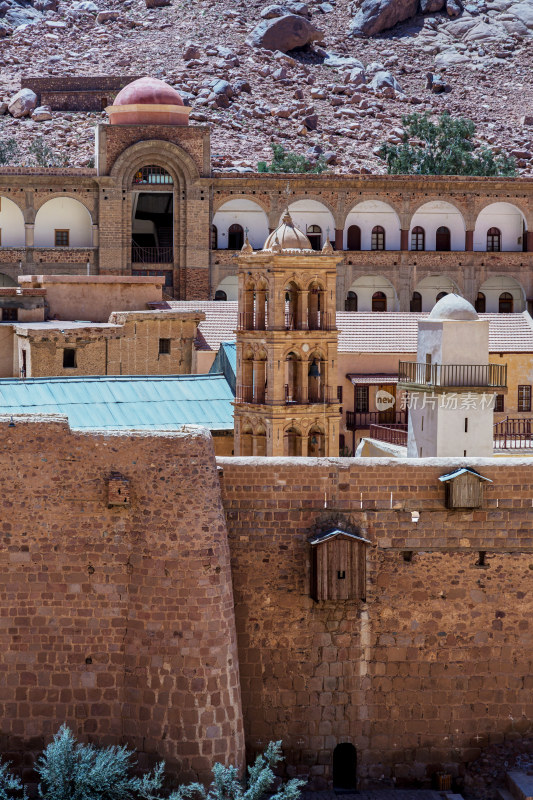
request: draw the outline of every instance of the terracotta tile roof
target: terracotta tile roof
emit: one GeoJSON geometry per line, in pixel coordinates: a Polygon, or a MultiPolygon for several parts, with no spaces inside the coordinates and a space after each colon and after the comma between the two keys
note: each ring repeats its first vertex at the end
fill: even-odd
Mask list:
{"type": "MultiPolygon", "coordinates": [[[[417,353],[417,320],[428,317],[428,313],[400,312],[348,312],[338,311],[336,317],[339,330],[339,352],[363,353],[368,352],[417,353]]],[[[169,310],[199,310],[205,312],[207,318],[199,325],[199,336],[196,345],[198,349],[218,351],[222,342],[234,341],[238,318],[238,305],[236,301],[168,301],[169,310]]],[[[489,352],[533,352],[533,321],[527,312],[512,314],[480,314],[481,319],[489,319],[489,352]]]]}
{"type": "Polygon", "coordinates": [[[373,385],[396,384],[398,381],[399,377],[398,373],[394,374],[377,373],[375,374],[350,373],[345,376],[355,385],[365,384],[366,385],[373,385]]]}

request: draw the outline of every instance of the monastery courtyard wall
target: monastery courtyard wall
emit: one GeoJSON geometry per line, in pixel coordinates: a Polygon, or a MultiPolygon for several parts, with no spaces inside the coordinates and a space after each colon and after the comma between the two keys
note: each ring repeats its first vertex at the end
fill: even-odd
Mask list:
{"type": "Polygon", "coordinates": [[[531,732],[533,715],[532,638],[533,602],[532,467],[519,459],[468,460],[468,464],[488,478],[483,508],[470,511],[449,510],[444,507],[444,487],[437,478],[455,468],[463,459],[399,461],[252,459],[219,459],[231,552],[246,738],[250,756],[272,738],[283,739],[295,771],[312,774],[318,788],[331,778],[332,753],[337,744],[350,741],[357,749],[359,780],[395,777],[397,783],[426,778],[439,769],[460,775],[462,762],[475,759],[485,745],[531,732]],[[337,526],[360,534],[370,541],[367,550],[366,603],[353,600],[316,602],[310,598],[310,536],[337,526]],[[420,512],[419,522],[412,522],[412,511],[420,512]],[[485,566],[480,565],[480,551],[485,553],[485,566]]]}
{"type": "Polygon", "coordinates": [[[26,765],[65,720],[79,738],[105,744],[124,742],[148,757],[156,755],[184,780],[207,777],[214,760],[242,763],[242,722],[228,546],[212,442],[206,431],[186,434],[89,435],[71,432],[64,418],[15,418],[14,428],[5,417],[0,423],[1,556],[0,595],[0,751],[19,768],[23,752],[26,765]],[[111,476],[116,470],[128,479],[119,496],[111,476]],[[130,505],[108,507],[110,502],[124,497],[130,491],[130,505]]]}
{"type": "Polygon", "coordinates": [[[329,783],[335,745],[348,742],[357,748],[359,785],[382,777],[411,782],[442,769],[456,774],[489,743],[531,732],[533,716],[532,471],[529,462],[515,458],[467,461],[485,477],[483,507],[469,512],[446,510],[440,477],[463,460],[257,459],[215,458],[210,437],[201,431],[177,433],[82,434],[71,431],[63,417],[0,419],[1,544],[3,569],[0,575],[0,752],[28,772],[32,757],[65,720],[80,738],[104,744],[124,742],[139,751],[143,764],[161,756],[179,779],[205,778],[214,760],[243,764],[243,719],[249,757],[273,739],[282,739],[290,772],[309,773],[316,789],[329,783]],[[310,537],[335,525],[367,538],[365,599],[316,602],[310,598],[310,537]]]}

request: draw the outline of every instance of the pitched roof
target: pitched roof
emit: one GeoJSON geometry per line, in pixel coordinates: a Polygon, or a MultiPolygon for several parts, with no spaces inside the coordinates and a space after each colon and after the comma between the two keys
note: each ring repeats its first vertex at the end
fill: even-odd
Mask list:
{"type": "MultiPolygon", "coordinates": [[[[417,347],[418,320],[428,318],[429,313],[403,312],[351,312],[337,311],[336,316],[339,333],[339,352],[357,353],[370,352],[416,353],[417,347]]],[[[168,301],[169,309],[205,311],[206,318],[199,326],[198,348],[218,351],[222,341],[235,341],[238,318],[238,305],[236,301],[168,301]]],[[[489,319],[489,352],[533,352],[533,321],[527,312],[508,314],[479,314],[480,319],[489,319]]]]}
{"type": "Polygon", "coordinates": [[[330,539],[340,536],[350,538],[368,544],[372,544],[369,540],[357,534],[351,533],[341,529],[331,529],[331,530],[315,535],[308,539],[309,544],[314,545],[319,544],[330,539]]]}
{"type": "Polygon", "coordinates": [[[452,472],[439,477],[439,481],[444,482],[455,479],[456,478],[463,474],[468,473],[473,475],[481,480],[488,482],[493,482],[492,480],[483,476],[478,472],[471,468],[466,467],[462,468],[459,468],[452,472]]]}
{"type": "Polygon", "coordinates": [[[66,378],[0,379],[0,405],[3,414],[67,414],[71,428],[79,430],[103,429],[112,430],[130,429],[153,430],[177,429],[184,425],[200,425],[212,430],[233,430],[233,394],[223,375],[186,375],[182,376],[118,376],[66,378]]]}

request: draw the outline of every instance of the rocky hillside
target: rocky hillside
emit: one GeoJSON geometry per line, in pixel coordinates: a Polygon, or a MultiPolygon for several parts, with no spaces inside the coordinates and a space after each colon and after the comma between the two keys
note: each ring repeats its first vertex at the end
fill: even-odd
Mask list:
{"type": "Polygon", "coordinates": [[[32,0],[0,0],[0,145],[15,136],[21,153],[11,158],[17,163],[33,164],[28,145],[41,135],[54,153],[53,159],[72,165],[92,165],[94,125],[106,114],[38,112],[31,116],[31,103],[8,104],[21,86],[21,75],[154,75],[175,86],[193,108],[191,119],[212,125],[213,165],[219,169],[248,170],[269,156],[271,140],[313,158],[323,151],[332,169],[340,173],[386,171],[375,152],[382,141],[398,142],[402,115],[417,109],[471,116],[477,124],[478,140],[516,156],[521,174],[533,176],[533,0],[464,0],[464,7],[456,0],[314,0],[271,6],[267,0],[173,0],[168,4],[149,9],[145,5],[169,0],[32,0]],[[305,49],[281,51],[307,42],[305,49]]]}

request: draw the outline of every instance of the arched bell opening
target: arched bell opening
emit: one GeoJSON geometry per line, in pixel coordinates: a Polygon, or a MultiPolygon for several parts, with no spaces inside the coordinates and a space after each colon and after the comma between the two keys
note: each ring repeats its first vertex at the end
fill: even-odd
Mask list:
{"type": "Polygon", "coordinates": [[[243,456],[249,456],[253,455],[253,433],[252,428],[250,424],[245,424],[241,426],[240,447],[240,454],[243,456]]]}
{"type": "Polygon", "coordinates": [[[298,286],[294,281],[290,281],[285,288],[285,330],[294,330],[298,328],[299,318],[300,316],[298,310],[300,290],[298,286]]]}
{"type": "Polygon", "coordinates": [[[266,392],[266,353],[262,351],[256,354],[253,363],[253,402],[257,404],[262,404],[265,402],[266,392]]]}
{"type": "Polygon", "coordinates": [[[307,390],[309,403],[320,403],[326,401],[327,387],[327,367],[325,359],[322,354],[317,351],[310,355],[308,360],[307,381],[307,390]]]}
{"type": "Polygon", "coordinates": [[[326,329],[325,299],[325,289],[319,282],[315,281],[309,286],[308,301],[308,326],[309,330],[313,330],[326,329]]]}
{"type": "Polygon", "coordinates": [[[322,457],[326,455],[326,437],[323,428],[317,425],[313,425],[308,433],[308,457],[322,457]]]}
{"type": "Polygon", "coordinates": [[[302,436],[300,430],[295,427],[291,427],[285,432],[284,441],[284,455],[292,457],[302,456],[302,436]]]}
{"type": "Polygon", "coordinates": [[[304,395],[302,391],[302,362],[298,355],[294,352],[289,352],[286,357],[285,362],[285,404],[305,402],[304,395]]]}

